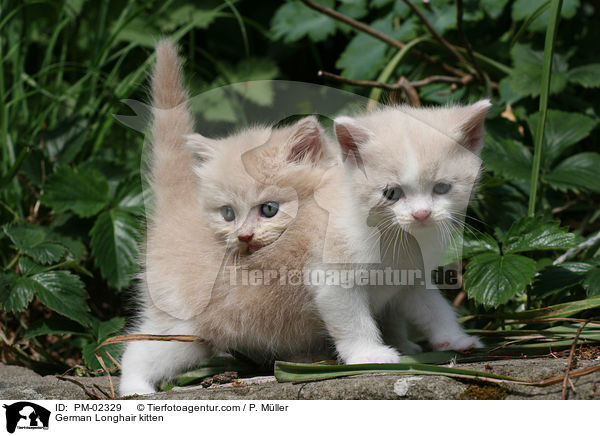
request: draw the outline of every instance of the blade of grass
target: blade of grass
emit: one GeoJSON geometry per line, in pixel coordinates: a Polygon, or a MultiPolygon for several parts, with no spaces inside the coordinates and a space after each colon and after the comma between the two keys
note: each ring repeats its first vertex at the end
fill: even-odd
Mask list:
{"type": "Polygon", "coordinates": [[[527,19],[521,26],[511,39],[510,44],[511,48],[515,44],[533,21],[545,11],[550,5],[550,0],[539,6],[527,19]]]}
{"type": "Polygon", "coordinates": [[[548,27],[546,34],[542,72],[542,81],[540,93],[540,103],[539,107],[540,115],[534,141],[534,153],[529,198],[528,215],[531,217],[535,215],[535,211],[537,196],[539,175],[545,124],[547,111],[551,77],[551,71],[554,47],[555,43],[562,4],[562,0],[551,0],[548,27]]]}
{"type": "Polygon", "coordinates": [[[534,309],[520,312],[473,315],[466,316],[459,319],[460,322],[465,322],[477,318],[513,320],[521,320],[529,322],[536,322],[541,321],[550,322],[557,318],[568,318],[582,311],[594,309],[600,307],[600,296],[559,304],[538,309],[534,309]]]}
{"type": "MultiPolygon", "coordinates": [[[[357,375],[386,373],[397,374],[430,375],[499,383],[510,383],[543,387],[561,383],[563,376],[549,378],[536,381],[528,381],[481,371],[420,364],[367,364],[345,365],[302,364],[277,361],[275,365],[275,377],[280,382],[290,382],[294,383],[309,382],[357,375]]],[[[570,374],[571,378],[583,376],[600,370],[600,365],[582,369],[570,374]]]]}
{"type": "MultiPolygon", "coordinates": [[[[402,60],[411,49],[419,43],[429,39],[428,37],[421,37],[413,39],[409,42],[400,50],[394,55],[390,61],[386,66],[377,79],[378,82],[386,83],[390,78],[392,74],[402,60]]],[[[370,94],[369,98],[374,101],[378,102],[381,96],[383,90],[380,88],[373,88],[370,94]]]]}
{"type": "Polygon", "coordinates": [[[235,6],[235,2],[229,0],[225,0],[225,2],[231,10],[234,15],[240,29],[241,34],[244,46],[245,54],[246,57],[249,57],[250,54],[248,37],[244,21],[241,15],[238,10],[235,6]]]}
{"type": "Polygon", "coordinates": [[[528,383],[525,381],[486,372],[424,364],[412,363],[378,364],[329,365],[317,364],[305,364],[277,361],[275,364],[274,375],[279,382],[301,382],[314,381],[358,375],[383,373],[428,375],[445,376],[486,381],[502,382],[506,381],[528,383]]]}

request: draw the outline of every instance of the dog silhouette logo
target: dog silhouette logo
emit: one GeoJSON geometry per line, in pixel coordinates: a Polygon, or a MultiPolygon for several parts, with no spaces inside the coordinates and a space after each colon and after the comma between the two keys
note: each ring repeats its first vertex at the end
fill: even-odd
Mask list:
{"type": "Polygon", "coordinates": [[[9,433],[14,433],[17,428],[22,429],[48,429],[51,412],[43,407],[31,402],[23,402],[12,403],[11,405],[4,405],[6,417],[6,428],[9,433]]]}

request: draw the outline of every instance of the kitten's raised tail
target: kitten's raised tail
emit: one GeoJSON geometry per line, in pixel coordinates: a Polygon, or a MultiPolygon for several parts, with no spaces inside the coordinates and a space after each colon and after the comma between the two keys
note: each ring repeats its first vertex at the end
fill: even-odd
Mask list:
{"type": "Polygon", "coordinates": [[[151,79],[152,117],[153,116],[151,128],[152,134],[151,182],[155,195],[156,207],[168,206],[170,202],[182,197],[182,192],[191,187],[194,177],[191,167],[192,156],[190,152],[185,146],[185,136],[193,132],[193,118],[188,106],[188,95],[185,89],[181,62],[177,54],[177,50],[170,40],[161,40],[156,47],[156,61],[151,79]]]}

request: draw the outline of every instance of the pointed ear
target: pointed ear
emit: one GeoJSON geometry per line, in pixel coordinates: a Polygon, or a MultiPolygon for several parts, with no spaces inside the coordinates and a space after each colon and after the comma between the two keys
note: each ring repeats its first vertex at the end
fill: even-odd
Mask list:
{"type": "Polygon", "coordinates": [[[459,123],[458,129],[464,144],[469,150],[477,154],[480,153],[483,146],[484,122],[491,104],[488,99],[484,99],[463,108],[461,114],[462,122],[459,123]]]}
{"type": "Polygon", "coordinates": [[[322,157],[323,151],[323,132],[318,120],[315,116],[308,116],[300,120],[292,126],[293,131],[288,140],[288,144],[290,149],[287,160],[290,162],[296,162],[305,161],[316,162],[322,157]]]}
{"type": "Polygon", "coordinates": [[[197,133],[185,135],[186,144],[185,144],[187,148],[193,152],[195,156],[199,157],[201,161],[206,161],[212,159],[215,153],[215,147],[216,141],[205,137],[197,133]]]}
{"type": "Polygon", "coordinates": [[[341,147],[345,157],[349,157],[353,156],[356,162],[360,162],[360,148],[362,147],[371,139],[372,135],[370,131],[358,124],[356,120],[352,118],[344,116],[334,119],[334,128],[337,140],[341,147]]]}

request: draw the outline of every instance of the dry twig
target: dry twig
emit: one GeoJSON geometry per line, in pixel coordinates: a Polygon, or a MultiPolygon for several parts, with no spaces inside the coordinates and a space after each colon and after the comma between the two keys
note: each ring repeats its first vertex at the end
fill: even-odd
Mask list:
{"type": "Polygon", "coordinates": [[[567,397],[568,390],[569,375],[571,368],[576,347],[578,343],[579,336],[586,325],[587,325],[592,319],[584,321],[577,331],[572,344],[569,355],[567,365],[563,379],[562,395],[561,398],[566,401],[567,397]]]}
{"type": "Polygon", "coordinates": [[[477,61],[474,55],[472,46],[466,35],[464,31],[463,24],[463,0],[457,0],[457,25],[458,31],[462,39],[466,49],[468,58],[475,69],[478,79],[483,80],[485,73],[481,70],[477,61]]]}
{"type": "Polygon", "coordinates": [[[109,369],[105,364],[103,359],[99,354],[99,350],[106,345],[134,341],[141,341],[145,340],[156,341],[171,341],[208,343],[203,339],[193,335],[159,335],[137,334],[132,334],[128,335],[121,335],[112,337],[105,340],[95,349],[94,354],[100,365],[105,372],[107,374],[110,388],[110,395],[106,394],[110,399],[115,399],[116,397],[114,386],[110,369],[120,368],[119,364],[107,351],[103,351],[107,356],[115,365],[115,367],[109,369]]]}
{"type": "Polygon", "coordinates": [[[437,32],[433,26],[427,19],[419,9],[409,0],[403,0],[413,11],[419,18],[427,28],[434,38],[436,39],[449,51],[462,63],[467,64],[466,59],[457,51],[455,47],[451,44],[438,32],[437,32]]]}

